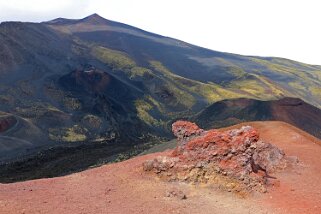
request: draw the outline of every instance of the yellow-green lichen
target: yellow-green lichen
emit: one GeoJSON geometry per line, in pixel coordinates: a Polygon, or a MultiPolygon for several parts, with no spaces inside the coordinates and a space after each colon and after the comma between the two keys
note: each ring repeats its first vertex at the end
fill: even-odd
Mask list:
{"type": "Polygon", "coordinates": [[[86,134],[87,130],[77,125],[75,125],[75,126],[67,128],[51,128],[47,131],[49,131],[49,137],[50,139],[55,141],[70,142],[81,142],[86,140],[87,138],[86,134]]]}
{"type": "Polygon", "coordinates": [[[321,100],[321,86],[319,87],[311,87],[309,88],[312,94],[313,95],[320,98],[318,99],[321,100]]]}
{"type": "Polygon", "coordinates": [[[147,74],[152,75],[153,75],[152,71],[149,69],[142,67],[136,66],[132,68],[131,68],[130,72],[129,76],[130,74],[130,78],[141,77],[147,74]]]}
{"type": "Polygon", "coordinates": [[[149,103],[142,99],[140,99],[135,101],[135,105],[137,112],[139,118],[147,124],[153,126],[158,126],[162,123],[161,122],[160,120],[157,120],[149,114],[149,111],[152,110],[153,106],[149,103]]]}
{"type": "Polygon", "coordinates": [[[204,83],[186,78],[180,76],[173,73],[169,70],[161,63],[157,61],[150,61],[151,66],[156,70],[162,73],[163,76],[169,81],[174,80],[173,84],[176,85],[176,88],[180,89],[181,93],[186,96],[183,96],[185,105],[190,107],[196,103],[195,99],[192,94],[203,97],[208,103],[212,103],[223,99],[240,97],[239,94],[229,89],[223,87],[217,84],[211,83],[204,83]]]}
{"type": "Polygon", "coordinates": [[[125,53],[118,51],[114,50],[104,47],[98,46],[100,47],[93,47],[92,50],[92,55],[93,55],[99,59],[101,61],[107,64],[116,69],[130,69],[137,65],[136,64],[134,60],[133,60],[125,53]]]}

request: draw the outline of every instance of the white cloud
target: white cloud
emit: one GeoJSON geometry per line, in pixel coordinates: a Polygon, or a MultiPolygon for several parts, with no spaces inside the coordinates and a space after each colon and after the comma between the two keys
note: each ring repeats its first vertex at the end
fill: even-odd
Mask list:
{"type": "Polygon", "coordinates": [[[157,1],[145,0],[60,0],[53,1],[36,0],[0,0],[0,21],[11,20],[36,21],[44,21],[59,17],[76,18],[81,18],[95,12],[109,19],[122,22],[142,28],[146,30],[180,39],[201,46],[216,50],[248,55],[277,56],[315,64],[321,64],[321,32],[319,25],[321,17],[319,0],[241,0],[161,0],[157,1]]]}
{"type": "Polygon", "coordinates": [[[85,11],[88,6],[89,1],[65,0],[48,1],[44,0],[28,0],[24,1],[18,0],[0,0],[0,21],[31,21],[36,22],[45,21],[59,17],[78,18],[84,16],[85,11]]]}
{"type": "Polygon", "coordinates": [[[1,1],[1,6],[8,9],[27,10],[31,12],[37,12],[41,11],[42,12],[46,12],[57,11],[57,10],[65,8],[76,2],[74,1],[69,0],[59,1],[54,2],[56,3],[51,4],[47,2],[40,0],[28,0],[26,1],[19,1],[19,3],[16,1],[1,1]]]}

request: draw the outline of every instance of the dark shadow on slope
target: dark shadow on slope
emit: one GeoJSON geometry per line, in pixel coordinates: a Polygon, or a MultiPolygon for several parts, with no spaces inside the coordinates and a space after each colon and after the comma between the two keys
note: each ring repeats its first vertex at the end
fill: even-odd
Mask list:
{"type": "Polygon", "coordinates": [[[193,119],[199,126],[207,129],[212,128],[218,128],[233,125],[241,122],[256,121],[282,121],[295,126],[321,139],[321,110],[313,106],[308,104],[301,100],[296,98],[284,98],[280,100],[264,101],[243,98],[241,99],[225,100],[214,103],[196,115],[193,119]]]}

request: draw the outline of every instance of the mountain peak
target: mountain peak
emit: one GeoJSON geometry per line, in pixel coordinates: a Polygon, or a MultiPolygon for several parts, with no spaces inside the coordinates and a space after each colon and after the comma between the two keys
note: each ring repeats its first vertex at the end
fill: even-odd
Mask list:
{"type": "Polygon", "coordinates": [[[96,18],[105,19],[99,15],[100,14],[95,13],[93,14],[92,14],[86,17],[87,18],[96,18]]]}
{"type": "Polygon", "coordinates": [[[73,24],[81,22],[86,23],[87,23],[95,25],[102,24],[107,24],[105,23],[109,21],[108,20],[102,17],[96,13],[93,14],[88,16],[82,19],[73,19],[59,18],[49,21],[43,23],[50,24],[73,24]]]}
{"type": "Polygon", "coordinates": [[[92,24],[103,24],[107,22],[105,21],[109,21],[108,20],[102,17],[96,13],[93,14],[88,16],[82,19],[81,21],[86,22],[88,22],[92,24]]]}

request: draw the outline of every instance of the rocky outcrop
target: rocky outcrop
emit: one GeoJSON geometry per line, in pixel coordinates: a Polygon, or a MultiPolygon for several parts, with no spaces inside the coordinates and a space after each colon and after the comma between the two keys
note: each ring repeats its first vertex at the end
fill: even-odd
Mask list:
{"type": "Polygon", "coordinates": [[[233,129],[225,131],[213,130],[205,131],[201,129],[194,123],[183,121],[177,121],[172,126],[172,130],[177,139],[177,148],[168,156],[160,156],[152,160],[146,161],[143,165],[144,170],[155,173],[160,177],[168,181],[182,181],[196,183],[205,183],[216,184],[220,187],[229,191],[237,191],[235,192],[257,190],[262,192],[266,192],[266,185],[269,179],[276,178],[270,175],[270,174],[278,170],[284,169],[288,165],[288,161],[283,151],[270,143],[264,142],[259,139],[259,134],[252,126],[244,126],[239,129],[233,129]]]}

